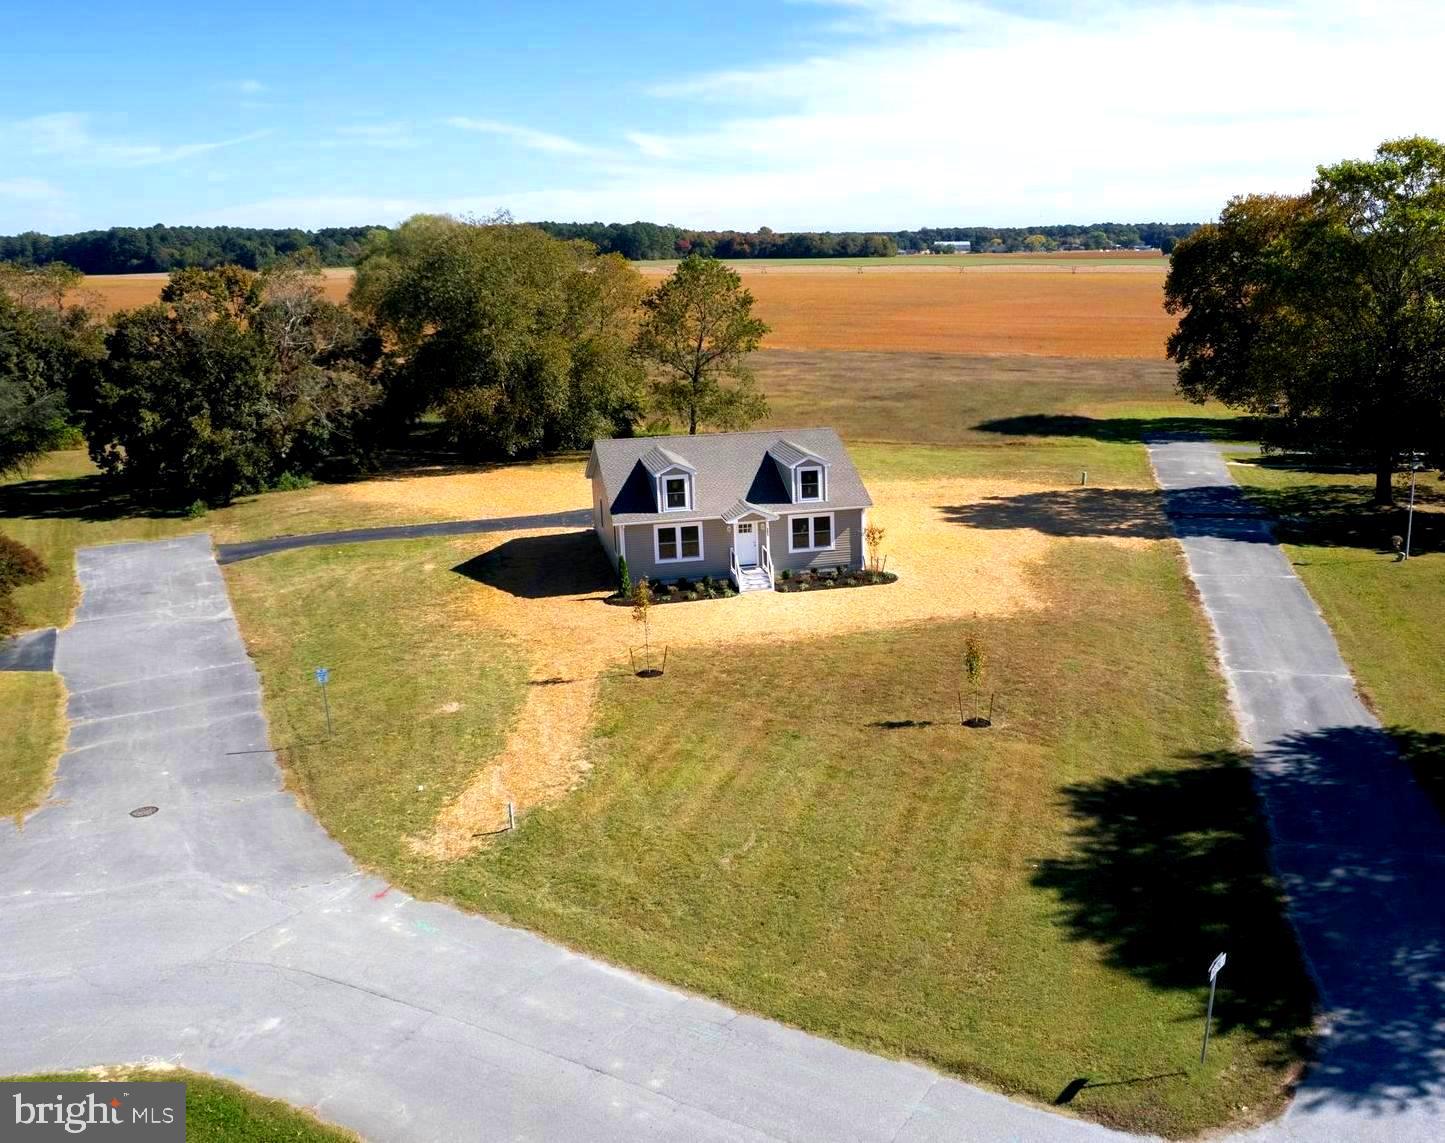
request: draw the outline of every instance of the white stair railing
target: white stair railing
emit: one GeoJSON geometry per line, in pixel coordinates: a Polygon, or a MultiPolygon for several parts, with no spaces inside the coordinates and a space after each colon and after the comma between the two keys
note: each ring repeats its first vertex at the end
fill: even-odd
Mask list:
{"type": "Polygon", "coordinates": [[[742,587],[739,566],[737,562],[735,548],[730,547],[729,552],[729,563],[730,573],[734,583],[741,593],[742,587]]]}

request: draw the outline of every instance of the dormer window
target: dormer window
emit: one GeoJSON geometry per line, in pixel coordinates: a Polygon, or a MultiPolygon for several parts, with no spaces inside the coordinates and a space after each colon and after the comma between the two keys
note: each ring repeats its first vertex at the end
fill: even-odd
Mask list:
{"type": "Polygon", "coordinates": [[[690,509],[689,481],[686,476],[668,476],[663,478],[664,504],[664,511],[686,510],[690,509]]]}
{"type": "Polygon", "coordinates": [[[798,471],[798,498],[799,502],[814,501],[820,501],[824,499],[823,490],[823,470],[819,467],[801,467],[798,471]]]}

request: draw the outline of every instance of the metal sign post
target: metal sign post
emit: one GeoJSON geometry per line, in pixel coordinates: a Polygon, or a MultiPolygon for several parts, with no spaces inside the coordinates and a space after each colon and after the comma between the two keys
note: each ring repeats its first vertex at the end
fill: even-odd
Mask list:
{"type": "Polygon", "coordinates": [[[1200,1061],[1202,1066],[1205,1062],[1210,1035],[1217,980],[1217,976],[1226,963],[1226,953],[1220,953],[1209,966],[1208,972],[1210,988],[1200,1061]]]}
{"type": "Polygon", "coordinates": [[[315,678],[320,688],[325,715],[328,737],[332,735],[332,724],[327,693],[327,683],[329,679],[329,669],[325,667],[316,667],[315,672],[315,678]]]}

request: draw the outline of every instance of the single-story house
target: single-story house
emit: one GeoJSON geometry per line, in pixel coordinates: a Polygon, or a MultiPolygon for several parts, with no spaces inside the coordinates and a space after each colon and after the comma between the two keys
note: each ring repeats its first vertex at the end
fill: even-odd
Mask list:
{"type": "Polygon", "coordinates": [[[592,484],[593,528],[612,563],[625,556],[631,577],[664,581],[709,576],[731,579],[739,591],[772,590],[775,577],[787,569],[863,568],[865,558],[864,530],[871,499],[840,437],[830,428],[598,440],[594,443],[585,472],[592,484]]]}

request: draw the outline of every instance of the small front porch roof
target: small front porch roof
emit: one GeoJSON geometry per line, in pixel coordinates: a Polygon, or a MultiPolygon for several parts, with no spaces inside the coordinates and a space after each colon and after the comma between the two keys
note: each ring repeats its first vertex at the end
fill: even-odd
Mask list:
{"type": "Polygon", "coordinates": [[[731,507],[721,514],[721,518],[725,523],[732,524],[751,516],[766,521],[773,521],[779,518],[777,514],[740,499],[731,507]]]}

